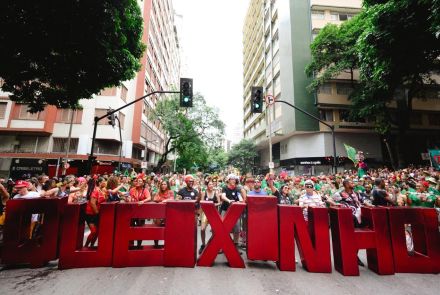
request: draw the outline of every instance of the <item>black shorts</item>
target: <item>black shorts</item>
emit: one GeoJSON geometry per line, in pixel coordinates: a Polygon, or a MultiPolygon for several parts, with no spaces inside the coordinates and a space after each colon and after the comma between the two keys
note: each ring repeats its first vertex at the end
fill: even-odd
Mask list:
{"type": "Polygon", "coordinates": [[[93,224],[98,225],[99,221],[99,216],[98,214],[92,215],[86,214],[85,219],[88,225],[89,224],[93,224]]]}

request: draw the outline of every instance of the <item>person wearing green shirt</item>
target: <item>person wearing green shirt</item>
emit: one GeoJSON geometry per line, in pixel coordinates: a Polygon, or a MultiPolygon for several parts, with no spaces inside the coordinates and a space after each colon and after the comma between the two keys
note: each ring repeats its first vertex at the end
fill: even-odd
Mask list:
{"type": "Polygon", "coordinates": [[[408,197],[408,204],[412,207],[419,207],[434,208],[434,206],[436,202],[436,196],[433,194],[427,191],[428,186],[430,185],[426,182],[419,182],[416,186],[417,191],[415,192],[409,192],[408,197]]]}

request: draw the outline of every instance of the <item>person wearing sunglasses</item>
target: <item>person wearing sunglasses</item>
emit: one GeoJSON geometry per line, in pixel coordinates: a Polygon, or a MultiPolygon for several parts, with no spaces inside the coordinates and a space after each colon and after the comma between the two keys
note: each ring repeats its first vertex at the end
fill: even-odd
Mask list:
{"type": "Polygon", "coordinates": [[[304,183],[305,193],[298,199],[299,206],[303,208],[303,212],[305,220],[308,220],[308,208],[311,207],[325,207],[325,203],[323,202],[321,197],[314,189],[314,183],[310,180],[306,180],[304,183]]]}

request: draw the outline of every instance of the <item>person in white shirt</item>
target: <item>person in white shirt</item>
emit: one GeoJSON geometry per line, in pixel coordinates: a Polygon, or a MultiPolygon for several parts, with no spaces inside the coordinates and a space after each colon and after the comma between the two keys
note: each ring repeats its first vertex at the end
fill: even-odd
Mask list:
{"type": "Polygon", "coordinates": [[[315,191],[314,190],[314,185],[312,181],[308,180],[304,182],[305,192],[299,199],[299,206],[303,208],[303,212],[305,220],[308,220],[308,207],[325,207],[325,203],[322,200],[321,196],[315,191]]]}
{"type": "MultiPolygon", "coordinates": [[[[18,180],[15,184],[15,190],[16,188],[18,194],[14,195],[14,199],[29,199],[40,198],[40,193],[39,193],[35,191],[29,191],[28,188],[32,185],[28,182],[23,180],[18,180]]],[[[34,229],[38,222],[39,216],[39,214],[32,214],[30,232],[30,236],[28,237],[32,238],[32,234],[34,229]]]]}

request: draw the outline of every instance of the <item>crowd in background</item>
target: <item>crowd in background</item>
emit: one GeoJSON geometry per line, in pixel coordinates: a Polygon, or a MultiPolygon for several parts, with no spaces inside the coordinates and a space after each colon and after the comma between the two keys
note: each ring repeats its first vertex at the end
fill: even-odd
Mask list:
{"type": "MultiPolygon", "coordinates": [[[[352,209],[354,225],[361,228],[363,224],[360,213],[361,206],[402,206],[436,208],[440,213],[440,173],[429,167],[418,168],[409,166],[408,168],[395,171],[387,169],[371,169],[360,174],[354,170],[349,170],[335,174],[311,176],[291,176],[285,171],[276,174],[256,175],[247,174],[240,176],[233,174],[204,174],[200,172],[188,175],[178,174],[152,174],[137,173],[133,170],[124,174],[76,176],[70,175],[58,178],[50,178],[45,175],[14,180],[1,180],[0,189],[0,226],[4,225],[6,204],[9,199],[22,198],[68,198],[68,203],[79,203],[86,202],[86,219],[90,232],[84,246],[94,246],[98,237],[99,225],[99,210],[102,203],[115,201],[132,203],[165,202],[173,200],[213,201],[223,216],[232,202],[246,202],[247,196],[275,196],[280,204],[302,207],[307,221],[307,207],[347,207],[352,209]]],[[[246,222],[238,222],[233,230],[234,241],[237,245],[246,246],[246,222]]],[[[201,230],[201,252],[205,246],[206,229],[209,222],[198,205],[196,213],[201,230]]],[[[34,235],[40,221],[38,214],[33,214],[30,238],[34,235]]],[[[145,220],[134,219],[133,226],[145,224],[145,220]]],[[[159,219],[151,221],[160,226],[164,224],[164,220],[159,219]]],[[[141,247],[141,241],[138,241],[137,247],[141,247]]],[[[157,240],[155,246],[160,247],[157,240]]]]}

